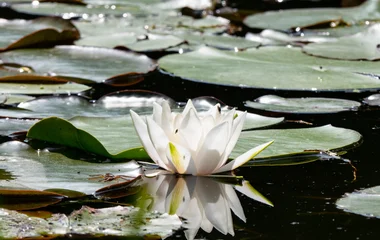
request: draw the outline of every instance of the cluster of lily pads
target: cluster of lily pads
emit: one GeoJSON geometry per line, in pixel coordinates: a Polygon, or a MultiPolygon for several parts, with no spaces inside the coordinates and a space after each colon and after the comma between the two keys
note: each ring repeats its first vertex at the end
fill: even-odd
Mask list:
{"type": "MultiPolygon", "coordinates": [[[[183,111],[185,101],[197,91],[195,87],[190,89],[176,88],[183,99],[171,99],[169,85],[182,86],[177,82],[182,81],[188,86],[203,86],[228,89],[237,88],[256,95],[263,90],[274,93],[254,99],[247,94],[239,105],[248,110],[242,132],[230,156],[230,160],[261,144],[274,140],[273,144],[243,166],[278,166],[306,163],[322,159],[339,159],[341,151],[357,146],[363,140],[359,132],[330,125],[286,128],[286,117],[312,114],[351,113],[362,110],[363,105],[376,107],[380,104],[378,94],[370,95],[362,102],[346,99],[313,97],[309,98],[286,98],[280,95],[287,91],[302,93],[332,93],[369,94],[380,89],[379,74],[379,45],[380,25],[376,23],[380,18],[380,0],[369,0],[357,7],[302,10],[271,11],[247,16],[240,24],[248,29],[244,37],[238,37],[232,19],[231,9],[224,8],[212,1],[120,1],[116,0],[58,1],[31,1],[27,3],[14,0],[6,0],[1,9],[17,16],[0,20],[0,98],[1,102],[0,113],[0,208],[0,237],[9,238],[73,234],[115,235],[120,236],[156,234],[162,237],[169,235],[182,226],[188,239],[194,239],[200,227],[208,233],[214,228],[225,234],[234,234],[231,211],[245,222],[244,212],[235,191],[239,191],[251,198],[268,205],[273,204],[253,188],[247,181],[228,175],[213,178],[186,176],[160,175],[155,178],[147,178],[139,165],[156,172],[156,166],[141,162],[151,161],[148,148],[143,148],[132,121],[129,110],[145,117],[152,115],[154,106],[164,102],[176,112],[183,111]],[[84,207],[68,216],[57,212],[43,219],[32,218],[12,210],[28,210],[70,205],[74,202],[85,205],[95,202],[110,206],[134,203],[135,207],[128,206],[99,209],[84,207]],[[33,231],[17,231],[11,224],[15,219],[33,227],[33,231]],[[190,9],[192,13],[201,12],[196,18],[182,14],[180,10],[190,9]],[[122,216],[108,221],[116,210],[122,216]],[[91,227],[95,223],[106,223],[96,229],[91,227]],[[177,218],[164,212],[184,217],[182,222],[177,218]],[[161,89],[165,94],[147,90],[161,89]],[[120,218],[129,220],[120,225],[120,218]],[[87,217],[78,220],[77,214],[87,217]]],[[[221,113],[227,113],[231,108],[222,102],[235,103],[226,96],[220,100],[210,97],[192,98],[195,111],[200,114],[209,113],[216,106],[221,106],[221,113]]],[[[349,208],[350,203],[343,199],[337,203],[343,208],[349,208]]],[[[237,116],[246,114],[240,110],[236,110],[237,116]]]]}

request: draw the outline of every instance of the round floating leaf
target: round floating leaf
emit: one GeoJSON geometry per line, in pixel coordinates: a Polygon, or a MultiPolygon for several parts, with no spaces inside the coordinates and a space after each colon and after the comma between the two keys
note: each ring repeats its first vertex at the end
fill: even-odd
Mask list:
{"type": "Polygon", "coordinates": [[[0,97],[0,103],[8,105],[14,104],[22,102],[29,101],[35,99],[35,97],[28,96],[26,95],[8,94],[1,94],[0,97]]]}
{"type": "Polygon", "coordinates": [[[178,105],[175,101],[164,95],[147,91],[120,91],[122,92],[113,93],[103,96],[98,101],[90,103],[88,100],[77,96],[56,96],[40,97],[32,101],[23,102],[18,105],[18,108],[0,108],[0,116],[18,118],[41,118],[53,116],[64,118],[71,118],[77,116],[100,117],[122,116],[129,115],[129,110],[133,109],[138,112],[152,112],[152,107],[154,102],[160,102],[166,99],[172,107],[176,107],[178,105]]]}
{"type": "MultiPolygon", "coordinates": [[[[132,159],[143,160],[149,158],[146,153],[141,147],[141,144],[133,126],[130,115],[122,117],[107,118],[85,117],[77,117],[73,118],[68,121],[54,117],[44,119],[32,126],[29,130],[27,136],[36,139],[68,146],[81,149],[88,152],[115,159],[132,159]]],[[[257,128],[272,125],[281,122],[284,118],[270,118],[252,114],[248,114],[247,120],[245,125],[245,129],[257,128]]]]}
{"type": "Polygon", "coordinates": [[[367,29],[366,31],[355,34],[355,35],[344,37],[339,38],[334,41],[321,43],[312,43],[307,45],[303,47],[303,51],[308,54],[321,57],[332,58],[337,59],[360,60],[364,59],[367,60],[378,60],[380,57],[380,24],[375,24],[367,29]]]}
{"type": "Polygon", "coordinates": [[[6,20],[4,19],[0,20],[0,30],[2,33],[2,37],[0,40],[0,51],[31,46],[38,44],[50,44],[60,42],[69,41],[73,41],[79,38],[79,32],[72,23],[67,20],[64,20],[60,18],[50,18],[46,17],[28,21],[22,20],[6,20]]]}
{"type": "Polygon", "coordinates": [[[77,45],[82,46],[91,46],[100,47],[113,48],[119,46],[127,46],[136,42],[137,40],[137,36],[133,33],[125,32],[127,33],[118,33],[107,35],[90,36],[82,38],[74,43],[77,45]]]}
{"type": "Polygon", "coordinates": [[[41,79],[38,75],[37,77],[32,76],[20,75],[16,72],[15,76],[7,77],[2,77],[0,68],[0,94],[27,94],[31,95],[48,94],[66,94],[70,95],[79,93],[90,89],[90,87],[84,85],[60,80],[54,78],[50,78],[44,77],[41,82],[41,79]],[[27,78],[31,77],[31,79],[27,78]]]}
{"type": "MultiPolygon", "coordinates": [[[[111,118],[94,118],[78,117],[70,120],[70,122],[55,117],[51,117],[40,121],[31,128],[28,133],[28,137],[41,140],[77,148],[111,158],[117,159],[120,158],[137,159],[141,160],[149,158],[145,152],[141,147],[140,142],[136,134],[132,123],[130,117],[111,118]]],[[[232,156],[235,157],[258,145],[271,140],[275,140],[274,146],[269,147],[259,155],[260,158],[299,153],[305,150],[327,150],[346,147],[360,141],[362,136],[356,131],[328,126],[314,128],[275,130],[262,130],[244,131],[241,135],[232,156]]]]}
{"type": "Polygon", "coordinates": [[[380,218],[380,186],[377,186],[365,189],[351,193],[348,193],[336,202],[337,207],[351,213],[362,215],[367,217],[371,217],[380,218]]]}
{"type": "Polygon", "coordinates": [[[16,63],[22,66],[28,66],[31,70],[33,74],[54,76],[54,78],[63,79],[68,79],[78,81],[84,80],[86,82],[90,81],[111,83],[118,80],[123,84],[133,84],[137,80],[132,77],[136,74],[144,74],[153,70],[156,68],[156,63],[144,55],[140,55],[133,53],[110,49],[86,47],[74,46],[60,46],[49,49],[22,49],[1,53],[0,56],[3,62],[16,63]]]}
{"type": "Polygon", "coordinates": [[[341,22],[352,25],[352,24],[367,20],[376,20],[380,18],[380,13],[378,10],[379,0],[370,0],[357,7],[343,8],[326,8],[304,9],[296,9],[273,11],[269,11],[248,16],[244,21],[245,24],[252,28],[286,30],[297,27],[302,28],[316,25],[324,23],[337,22],[341,22]]]}
{"type": "Polygon", "coordinates": [[[203,35],[197,34],[192,34],[186,33],[184,34],[178,34],[178,36],[184,39],[191,44],[201,44],[210,46],[223,49],[231,49],[236,50],[249,48],[253,47],[257,47],[261,44],[260,43],[256,41],[252,41],[239,37],[238,37],[223,35],[222,36],[218,35],[202,34],[203,35]]]}
{"type": "Polygon", "coordinates": [[[136,177],[141,174],[139,165],[133,161],[121,163],[95,163],[71,159],[59,153],[55,153],[51,152],[47,149],[38,150],[32,149],[28,144],[13,141],[0,144],[0,154],[2,161],[0,161],[0,168],[13,173],[14,179],[0,179],[1,189],[11,189],[16,190],[28,188],[37,190],[54,189],[64,189],[82,192],[86,194],[92,194],[98,189],[120,181],[126,181],[122,178],[117,178],[113,181],[106,182],[104,176],[108,173],[115,176],[122,175],[131,178],[136,177]]]}
{"type": "Polygon", "coordinates": [[[148,40],[144,40],[138,41],[134,43],[126,45],[126,47],[132,50],[137,52],[148,51],[154,51],[166,49],[170,47],[173,47],[179,45],[184,42],[184,40],[175,36],[167,35],[147,34],[148,40]]]}
{"type": "Polygon", "coordinates": [[[21,119],[1,118],[0,121],[0,135],[3,136],[8,136],[13,133],[23,131],[27,131],[31,126],[37,122],[37,120],[25,120],[21,119]]]}
{"type": "Polygon", "coordinates": [[[327,98],[283,98],[278,96],[270,95],[266,95],[259,98],[254,101],[247,101],[245,105],[247,107],[262,110],[273,112],[292,113],[298,114],[327,113],[335,113],[345,111],[349,111],[356,110],[361,104],[355,101],[341,99],[327,98]]]}
{"type": "Polygon", "coordinates": [[[368,97],[364,99],[364,103],[365,103],[371,106],[380,106],[380,94],[374,94],[372,95],[371,95],[368,97]]]}
{"type": "Polygon", "coordinates": [[[167,55],[159,60],[159,66],[165,70],[183,78],[202,81],[215,84],[232,85],[243,87],[289,90],[352,91],[359,91],[371,90],[380,88],[380,81],[376,78],[359,74],[360,73],[380,75],[379,62],[356,62],[317,58],[303,54],[299,48],[277,47],[264,47],[257,49],[250,49],[240,52],[221,51],[207,47],[203,47],[191,53],[167,55]]]}
{"type": "Polygon", "coordinates": [[[235,148],[232,153],[232,157],[236,157],[245,151],[268,141],[274,140],[274,143],[259,154],[256,158],[260,159],[262,158],[277,157],[285,155],[301,153],[305,151],[315,150],[322,151],[334,150],[352,147],[356,144],[361,141],[362,137],[358,132],[348,129],[334,127],[330,125],[324,125],[326,126],[319,127],[296,129],[284,129],[262,130],[258,130],[242,132],[235,148]]]}

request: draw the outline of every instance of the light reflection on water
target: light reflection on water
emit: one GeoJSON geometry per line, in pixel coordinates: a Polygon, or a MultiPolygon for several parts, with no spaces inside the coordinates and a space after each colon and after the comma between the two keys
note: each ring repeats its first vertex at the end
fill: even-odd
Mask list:
{"type": "Polygon", "coordinates": [[[246,220],[243,208],[239,199],[236,190],[251,198],[268,205],[272,206],[271,202],[262,195],[251,186],[248,181],[240,181],[240,184],[232,183],[226,183],[219,181],[223,179],[234,178],[231,176],[221,177],[202,177],[188,176],[180,177],[173,175],[160,175],[154,178],[145,178],[145,184],[147,197],[144,197],[145,201],[145,207],[150,211],[166,212],[170,214],[176,214],[184,219],[185,236],[188,240],[194,239],[197,233],[200,228],[209,234],[214,228],[224,234],[234,235],[234,230],[233,219],[231,211],[240,219],[245,222],[246,220]]]}

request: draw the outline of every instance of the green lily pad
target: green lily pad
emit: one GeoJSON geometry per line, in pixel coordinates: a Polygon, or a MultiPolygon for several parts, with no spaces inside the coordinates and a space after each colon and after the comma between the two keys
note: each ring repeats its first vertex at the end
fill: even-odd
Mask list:
{"type": "Polygon", "coordinates": [[[345,24],[353,25],[353,24],[368,20],[376,20],[380,19],[379,4],[379,0],[369,0],[359,6],[347,8],[325,8],[303,9],[296,9],[273,11],[269,11],[262,13],[254,14],[249,16],[244,19],[244,23],[251,28],[286,30],[294,28],[303,28],[316,25],[323,23],[337,22],[341,22],[345,24]]]}
{"type": "Polygon", "coordinates": [[[64,189],[82,192],[86,194],[92,194],[97,190],[118,181],[126,181],[122,179],[115,179],[115,181],[105,182],[102,176],[108,173],[115,175],[123,175],[127,178],[133,178],[141,174],[139,165],[133,161],[121,163],[95,163],[79,160],[71,159],[59,153],[50,152],[46,149],[36,150],[32,148],[27,144],[15,141],[10,141],[0,145],[0,153],[1,159],[0,164],[0,168],[12,173],[15,175],[13,179],[0,179],[0,183],[1,189],[17,190],[34,189],[32,190],[59,189],[64,189]]]}
{"type": "Polygon", "coordinates": [[[172,215],[142,211],[138,208],[117,206],[117,207],[94,209],[83,205],[81,209],[73,212],[68,216],[58,213],[46,219],[34,217],[15,211],[0,209],[0,217],[2,220],[0,224],[0,238],[12,239],[31,238],[40,238],[64,236],[75,234],[98,236],[115,236],[132,237],[157,236],[161,238],[165,238],[171,235],[181,227],[182,223],[177,215],[172,215]],[[24,231],[22,226],[26,226],[24,231]]]}
{"type": "Polygon", "coordinates": [[[306,151],[323,151],[347,149],[348,148],[353,147],[361,141],[362,137],[359,133],[353,130],[342,128],[334,127],[330,125],[324,125],[326,126],[319,127],[296,129],[281,129],[248,131],[242,132],[236,146],[231,155],[232,158],[236,157],[241,154],[246,150],[258,145],[266,141],[274,140],[273,144],[258,155],[255,159],[277,157],[302,153],[306,151]]]}
{"type": "MultiPolygon", "coordinates": [[[[71,81],[86,82],[104,82],[112,85],[114,81],[118,80],[118,84],[125,84],[129,85],[141,80],[140,78],[136,79],[132,77],[137,74],[144,74],[154,70],[156,67],[156,63],[144,55],[140,55],[128,52],[110,49],[73,46],[60,46],[49,49],[23,49],[6,52],[0,54],[2,61],[8,63],[16,63],[22,66],[28,66],[31,70],[32,74],[43,76],[49,75],[57,79],[70,79],[71,81]]],[[[20,77],[20,73],[17,73],[16,76],[20,77]]]]}
{"type": "MultiPolygon", "coordinates": [[[[33,126],[29,131],[27,136],[31,138],[59,144],[81,149],[89,152],[115,159],[125,158],[129,159],[144,160],[149,159],[146,153],[141,146],[131,121],[129,117],[113,118],[93,118],[79,117],[71,119],[70,122],[55,117],[51,117],[40,121],[33,126]]],[[[305,150],[328,150],[346,147],[360,141],[362,136],[355,131],[341,128],[337,128],[330,126],[324,126],[324,127],[301,129],[271,130],[262,130],[244,131],[241,136],[231,157],[236,157],[255,146],[271,140],[275,140],[275,147],[271,147],[259,155],[260,158],[267,157],[272,157],[303,152],[305,150]]]]}
{"type": "Polygon", "coordinates": [[[2,36],[0,40],[0,51],[31,46],[38,44],[50,44],[60,42],[71,42],[79,38],[79,32],[71,22],[60,18],[47,17],[28,21],[22,20],[8,20],[2,19],[0,22],[0,31],[2,32],[2,36]]]}
{"type": "Polygon", "coordinates": [[[35,99],[35,97],[25,95],[9,94],[1,94],[0,97],[0,102],[1,104],[10,105],[22,102],[29,101],[35,99]]]}
{"type": "MultiPolygon", "coordinates": [[[[81,149],[88,152],[93,153],[110,158],[119,159],[128,159],[145,160],[149,158],[146,153],[142,148],[138,137],[135,132],[132,121],[129,115],[123,117],[105,118],[77,117],[73,118],[68,121],[54,117],[44,119],[34,125],[28,132],[27,137],[54,143],[81,149]]],[[[257,128],[276,124],[282,121],[282,118],[270,118],[252,114],[248,114],[247,120],[245,125],[245,129],[257,128]]]]}
{"type": "Polygon", "coordinates": [[[371,106],[380,106],[380,94],[375,94],[371,95],[366,98],[365,98],[363,102],[371,106]]]}
{"type": "Polygon", "coordinates": [[[193,52],[182,54],[172,54],[159,59],[159,66],[163,69],[185,79],[196,80],[208,83],[246,87],[282,90],[331,91],[352,91],[357,92],[376,89],[380,89],[380,81],[376,78],[359,74],[360,73],[380,75],[379,62],[358,62],[316,58],[302,53],[300,48],[276,47],[264,47],[257,49],[250,49],[240,52],[221,51],[207,47],[203,47],[193,52]]]}
{"type": "Polygon", "coordinates": [[[12,134],[13,133],[23,131],[28,131],[29,128],[37,122],[37,120],[32,120],[24,119],[26,120],[21,119],[1,118],[0,121],[0,136],[8,136],[12,134]]]}
{"type": "Polygon", "coordinates": [[[361,104],[355,101],[349,100],[330,98],[283,98],[278,96],[270,95],[266,95],[259,98],[254,101],[247,101],[245,104],[246,107],[262,110],[273,112],[291,113],[300,114],[305,114],[320,113],[318,114],[335,113],[345,111],[352,111],[357,109],[361,104]]]}
{"type": "Polygon", "coordinates": [[[31,95],[52,94],[76,94],[90,89],[90,87],[82,84],[74,83],[59,79],[53,78],[36,76],[24,75],[15,72],[14,76],[1,76],[2,72],[0,68],[0,94],[27,94],[31,95]]]}
{"type": "Polygon", "coordinates": [[[358,214],[367,217],[371,217],[380,218],[380,186],[376,186],[369,188],[365,189],[351,193],[347,193],[346,195],[339,199],[338,199],[336,203],[337,207],[351,213],[358,214]]]}
{"type": "Polygon", "coordinates": [[[113,93],[103,96],[95,102],[89,102],[88,100],[78,96],[56,96],[40,97],[34,100],[23,102],[12,108],[0,108],[0,116],[16,118],[41,118],[53,116],[69,119],[76,116],[99,117],[108,117],[129,115],[129,110],[133,109],[138,112],[151,112],[152,110],[153,102],[160,102],[166,99],[172,107],[176,107],[178,105],[175,101],[164,95],[147,91],[123,91],[121,92],[113,93]]]}
{"type": "Polygon", "coordinates": [[[355,34],[351,36],[343,37],[339,38],[334,41],[327,42],[321,43],[312,43],[307,45],[303,47],[303,51],[308,54],[320,57],[330,58],[337,59],[360,60],[378,60],[380,56],[379,46],[380,42],[378,39],[380,38],[380,24],[374,24],[373,26],[369,27],[366,31],[355,34]]]}

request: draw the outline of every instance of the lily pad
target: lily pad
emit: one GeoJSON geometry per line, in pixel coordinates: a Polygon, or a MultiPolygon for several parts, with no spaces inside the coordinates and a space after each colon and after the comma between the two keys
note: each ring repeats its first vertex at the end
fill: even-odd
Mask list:
{"type": "Polygon", "coordinates": [[[10,105],[26,101],[29,101],[35,99],[35,97],[25,95],[9,94],[1,94],[0,97],[0,102],[1,104],[10,105]]]}
{"type": "Polygon", "coordinates": [[[360,60],[378,60],[380,57],[380,48],[379,50],[380,42],[378,39],[380,38],[380,24],[375,24],[368,28],[365,32],[361,32],[351,36],[343,37],[339,38],[334,41],[327,42],[321,43],[315,43],[309,44],[303,47],[303,51],[308,54],[316,56],[337,59],[360,60]]]}
{"type": "Polygon", "coordinates": [[[279,129],[247,131],[241,133],[240,137],[231,156],[233,158],[238,156],[244,152],[244,150],[249,149],[262,143],[269,140],[274,140],[274,143],[269,147],[260,153],[255,159],[285,156],[286,155],[292,155],[305,152],[306,151],[327,151],[331,150],[336,151],[351,148],[358,144],[362,139],[361,134],[353,130],[342,128],[334,127],[330,125],[325,125],[325,126],[309,128],[295,129],[279,129]]]}
{"type": "Polygon", "coordinates": [[[196,51],[183,54],[172,54],[159,59],[159,66],[163,69],[185,79],[196,80],[209,83],[245,87],[282,90],[331,91],[352,91],[357,92],[376,89],[380,89],[380,81],[376,78],[363,75],[368,74],[380,75],[379,62],[358,62],[316,58],[302,53],[300,48],[276,47],[264,47],[257,49],[250,49],[240,52],[236,52],[222,51],[207,47],[202,47],[196,51]]]}
{"type": "Polygon", "coordinates": [[[164,238],[171,235],[181,227],[182,223],[177,215],[172,215],[149,212],[142,212],[139,208],[118,206],[116,207],[96,209],[84,206],[79,210],[75,211],[68,216],[61,214],[55,214],[51,217],[46,219],[29,216],[15,211],[0,209],[0,217],[2,220],[0,224],[0,237],[8,239],[31,238],[41,238],[61,236],[76,234],[84,235],[89,234],[99,236],[119,236],[130,237],[157,236],[164,238]]]}
{"type": "Polygon", "coordinates": [[[108,117],[129,115],[129,110],[133,109],[138,112],[151,112],[152,110],[153,102],[160,102],[164,100],[168,101],[172,107],[176,107],[178,105],[175,101],[164,95],[147,91],[120,91],[122,92],[113,93],[106,95],[94,102],[89,102],[89,100],[78,96],[56,96],[40,97],[34,100],[23,102],[12,108],[0,108],[0,116],[16,118],[41,118],[53,116],[69,119],[76,116],[99,117],[108,117]]]}
{"type": "MultiPolygon", "coordinates": [[[[90,89],[90,87],[81,84],[69,82],[66,80],[47,77],[43,77],[30,75],[23,75],[19,73],[15,72],[13,76],[1,76],[2,72],[0,68],[0,94],[27,94],[31,95],[54,94],[64,94],[68,95],[72,94],[76,94],[90,89]]],[[[7,70],[7,74],[9,73],[7,70]]]]}
{"type": "Polygon", "coordinates": [[[283,98],[278,96],[270,95],[266,95],[259,98],[254,101],[247,101],[245,104],[246,107],[262,110],[273,112],[291,113],[298,114],[311,114],[316,113],[320,114],[335,113],[345,111],[352,111],[357,109],[361,104],[358,102],[349,100],[330,98],[283,98]]]}
{"type": "Polygon", "coordinates": [[[375,94],[371,95],[366,98],[365,98],[363,102],[371,106],[380,106],[380,94],[375,94]]]}
{"type": "MultiPolygon", "coordinates": [[[[109,173],[115,175],[122,175],[128,178],[134,178],[141,174],[139,165],[133,161],[126,163],[95,163],[71,159],[59,153],[55,153],[51,152],[47,149],[36,150],[32,148],[27,144],[15,141],[10,141],[0,145],[0,154],[1,158],[0,165],[0,169],[3,169],[14,174],[14,179],[8,180],[0,180],[1,189],[16,190],[23,190],[27,189],[34,190],[42,190],[55,188],[58,189],[64,189],[82,192],[86,194],[92,194],[97,190],[111,184],[112,182],[104,182],[102,175],[109,173]]],[[[116,178],[114,182],[121,181],[126,181],[121,178],[116,178]]]]}
{"type": "MultiPolygon", "coordinates": [[[[22,66],[28,66],[34,75],[51,76],[57,79],[68,79],[79,82],[103,82],[111,84],[116,81],[120,84],[125,84],[130,85],[142,79],[132,77],[138,74],[145,74],[156,69],[156,63],[144,55],[140,55],[133,53],[110,49],[73,46],[61,46],[50,49],[23,49],[6,52],[0,54],[2,61],[8,63],[16,63],[22,66]]],[[[18,72],[17,76],[21,76],[18,72]]]]}
{"type": "Polygon", "coordinates": [[[351,193],[348,193],[336,202],[337,207],[351,213],[362,215],[366,217],[371,217],[380,218],[380,186],[377,186],[365,189],[351,193]]]}
{"type": "MultiPolygon", "coordinates": [[[[115,159],[125,158],[130,159],[145,160],[149,158],[141,146],[131,121],[130,117],[112,118],[92,118],[78,117],[70,120],[70,122],[58,118],[52,117],[40,121],[31,128],[28,133],[27,137],[81,149],[93,153],[115,159]]],[[[299,153],[305,150],[328,150],[346,147],[355,144],[361,140],[361,135],[355,131],[346,129],[328,126],[314,128],[275,130],[261,130],[245,131],[241,134],[236,147],[233,152],[232,157],[237,157],[253,147],[275,139],[275,147],[271,147],[259,155],[260,158],[267,157],[273,157],[282,155],[299,153]]]]}
{"type": "Polygon", "coordinates": [[[1,119],[0,120],[0,136],[8,136],[12,134],[13,133],[23,131],[28,131],[29,128],[37,122],[37,120],[31,120],[25,119],[27,120],[19,119],[3,118],[1,119]]]}
{"type": "Polygon", "coordinates": [[[2,33],[2,37],[0,40],[0,51],[32,46],[38,44],[52,44],[62,42],[71,42],[79,38],[79,32],[70,21],[59,18],[50,18],[46,17],[28,21],[22,20],[10,20],[0,19],[0,29],[2,33]]]}
{"type": "MultiPolygon", "coordinates": [[[[91,153],[95,153],[107,157],[117,159],[128,159],[145,160],[149,158],[146,153],[142,148],[138,136],[137,137],[130,115],[123,117],[105,118],[77,117],[73,118],[68,121],[54,117],[47,118],[42,120],[29,129],[27,137],[81,149],[91,153]]],[[[244,127],[249,129],[267,126],[279,123],[284,119],[280,118],[270,118],[248,113],[247,121],[244,127]]]]}
{"type": "Polygon", "coordinates": [[[352,25],[368,20],[376,20],[380,19],[380,13],[378,9],[379,1],[377,0],[368,0],[361,5],[356,7],[342,8],[325,8],[303,9],[296,9],[273,11],[269,11],[251,15],[244,19],[244,23],[251,28],[286,30],[294,28],[304,28],[324,23],[328,23],[332,22],[335,26],[340,23],[352,25]]]}

